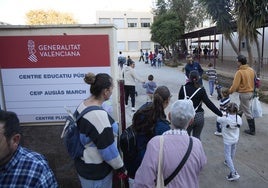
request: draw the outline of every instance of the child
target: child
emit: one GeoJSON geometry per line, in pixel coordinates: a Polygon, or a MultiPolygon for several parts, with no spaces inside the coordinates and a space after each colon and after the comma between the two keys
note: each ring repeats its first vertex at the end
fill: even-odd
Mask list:
{"type": "Polygon", "coordinates": [[[213,64],[210,62],[208,65],[209,68],[206,72],[206,73],[208,77],[209,86],[210,96],[211,97],[213,96],[214,88],[214,84],[217,78],[217,73],[215,69],[213,68],[213,64]]]}
{"type": "Polygon", "coordinates": [[[222,94],[221,90],[222,86],[219,84],[218,80],[215,80],[216,87],[215,88],[217,92],[217,100],[223,99],[222,98],[222,94]]]}
{"type": "Polygon", "coordinates": [[[148,82],[147,82],[143,84],[143,88],[146,88],[147,98],[147,102],[151,102],[152,101],[152,97],[155,89],[157,86],[155,82],[152,80],[154,79],[153,75],[149,75],[148,78],[148,82]]]}
{"type": "Polygon", "coordinates": [[[227,114],[226,116],[218,117],[217,120],[222,126],[222,133],[224,145],[224,153],[225,159],[224,163],[228,166],[230,170],[230,174],[226,177],[228,181],[231,181],[239,179],[240,177],[235,168],[233,162],[239,138],[239,129],[242,124],[242,120],[240,116],[237,114],[238,110],[238,107],[236,103],[229,103],[226,110],[227,114]]]}
{"type": "MultiPolygon", "coordinates": [[[[226,115],[226,111],[227,107],[230,102],[230,98],[228,93],[228,89],[224,89],[221,94],[222,98],[220,100],[220,108],[219,108],[222,112],[224,116],[226,115]]],[[[217,120],[216,125],[216,132],[214,134],[218,136],[221,136],[222,134],[221,125],[217,120]]]]}

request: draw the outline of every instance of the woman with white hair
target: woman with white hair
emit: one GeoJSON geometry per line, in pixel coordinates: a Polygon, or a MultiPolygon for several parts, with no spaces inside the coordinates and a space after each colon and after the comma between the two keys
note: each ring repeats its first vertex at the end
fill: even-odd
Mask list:
{"type": "Polygon", "coordinates": [[[141,165],[136,173],[134,187],[138,188],[149,187],[155,187],[156,182],[157,178],[158,168],[160,145],[160,140],[162,140],[162,146],[163,150],[160,154],[162,157],[162,166],[161,166],[163,177],[166,183],[166,187],[184,187],[199,188],[199,182],[198,177],[200,172],[207,161],[202,145],[199,139],[189,136],[186,130],[193,120],[195,115],[195,111],[191,100],[183,99],[185,100],[178,100],[172,104],[171,108],[171,112],[169,113],[169,117],[171,121],[171,130],[164,132],[163,135],[153,137],[149,142],[147,146],[146,152],[141,165]],[[185,163],[178,173],[171,178],[168,177],[173,173],[183,159],[189,148],[190,139],[192,142],[192,147],[190,151],[189,155],[185,163]],[[169,183],[167,183],[167,179],[169,179],[169,183]]]}

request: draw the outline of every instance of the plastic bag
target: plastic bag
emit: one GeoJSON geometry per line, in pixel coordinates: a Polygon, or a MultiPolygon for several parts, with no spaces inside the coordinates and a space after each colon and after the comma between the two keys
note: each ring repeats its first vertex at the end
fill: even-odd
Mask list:
{"type": "Polygon", "coordinates": [[[253,118],[257,118],[262,117],[262,109],[261,104],[259,100],[259,97],[255,96],[253,98],[251,109],[253,118]]]}

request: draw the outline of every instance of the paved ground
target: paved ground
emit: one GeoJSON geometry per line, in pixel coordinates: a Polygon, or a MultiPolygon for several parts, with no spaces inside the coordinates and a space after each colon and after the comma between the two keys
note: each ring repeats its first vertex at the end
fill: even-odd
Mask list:
{"type": "MultiPolygon", "coordinates": [[[[220,188],[254,188],[268,188],[268,166],[267,162],[268,151],[266,148],[268,145],[268,127],[267,122],[268,106],[262,103],[264,114],[263,118],[256,119],[256,136],[251,136],[243,134],[243,130],[247,128],[247,125],[244,120],[245,126],[241,128],[241,138],[239,142],[235,164],[241,177],[239,181],[235,182],[227,182],[224,177],[228,174],[228,170],[223,164],[223,146],[221,137],[214,136],[216,116],[206,109],[205,116],[205,126],[201,136],[201,138],[208,160],[208,162],[201,174],[200,179],[200,188],[207,188],[211,187],[220,188]]],[[[23,139],[23,145],[43,154],[47,157],[50,166],[55,174],[61,188],[79,188],[80,184],[73,166],[73,162],[68,155],[60,137],[63,125],[46,126],[32,126],[30,125],[23,127],[24,134],[23,139]]],[[[170,89],[173,96],[171,100],[171,103],[175,101],[180,87],[185,81],[184,75],[181,71],[183,67],[171,68],[166,66],[159,69],[152,69],[149,65],[142,63],[136,61],[136,68],[137,72],[142,78],[147,79],[148,74],[153,74],[158,85],[165,85],[170,89]]],[[[146,100],[146,96],[145,89],[141,88],[141,84],[137,84],[138,97],[137,98],[137,107],[141,106],[146,100]]],[[[126,111],[126,115],[127,125],[130,125],[133,113],[132,114],[129,107],[126,111]]],[[[231,100],[238,102],[237,95],[235,94],[231,96],[231,100]]],[[[214,97],[210,99],[218,105],[215,95],[214,97]]],[[[207,88],[208,84],[205,80],[203,85],[207,88]]],[[[169,106],[166,111],[169,112],[169,106]]],[[[230,68],[227,72],[231,72],[230,68]]]]}
{"type": "MultiPolygon", "coordinates": [[[[235,161],[235,165],[241,177],[237,182],[229,182],[224,178],[229,172],[228,168],[223,163],[224,159],[223,152],[223,145],[222,138],[214,135],[216,116],[205,107],[205,125],[202,133],[201,138],[208,160],[208,162],[200,176],[200,188],[206,188],[210,187],[219,188],[230,188],[234,187],[239,188],[268,188],[268,165],[267,160],[268,152],[267,148],[268,144],[268,127],[267,123],[268,105],[262,103],[264,117],[256,119],[256,136],[245,135],[243,131],[248,128],[245,118],[243,121],[243,125],[241,128],[241,133],[235,161]]],[[[182,71],[183,66],[177,68],[173,68],[165,66],[159,69],[150,67],[148,64],[136,61],[136,70],[138,75],[143,78],[147,79],[148,74],[153,74],[158,85],[166,85],[170,90],[173,96],[171,100],[171,103],[177,99],[179,89],[185,80],[184,74],[182,71]]],[[[136,106],[137,108],[143,104],[146,100],[146,96],[145,89],[141,88],[141,84],[137,84],[137,89],[138,95],[136,99],[136,106]]],[[[133,113],[132,113],[130,108],[126,108],[126,117],[127,125],[130,125],[133,113]]],[[[239,103],[238,94],[234,94],[230,96],[232,101],[239,103]]],[[[218,107],[219,103],[216,99],[216,94],[211,99],[218,107]]],[[[208,85],[207,81],[204,81],[204,86],[208,91],[208,85]]],[[[169,112],[170,104],[166,111],[169,112]]]]}

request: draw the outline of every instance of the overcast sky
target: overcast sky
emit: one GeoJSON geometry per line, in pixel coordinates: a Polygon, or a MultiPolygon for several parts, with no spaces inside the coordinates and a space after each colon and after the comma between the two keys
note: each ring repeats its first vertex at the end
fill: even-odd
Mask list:
{"type": "Polygon", "coordinates": [[[154,0],[0,0],[0,22],[5,22],[14,25],[23,25],[26,23],[25,18],[26,13],[30,10],[35,10],[39,9],[46,10],[54,10],[59,11],[65,13],[70,13],[79,24],[89,24],[96,23],[96,10],[118,10],[125,11],[129,10],[136,11],[140,11],[151,10],[154,0]]]}

